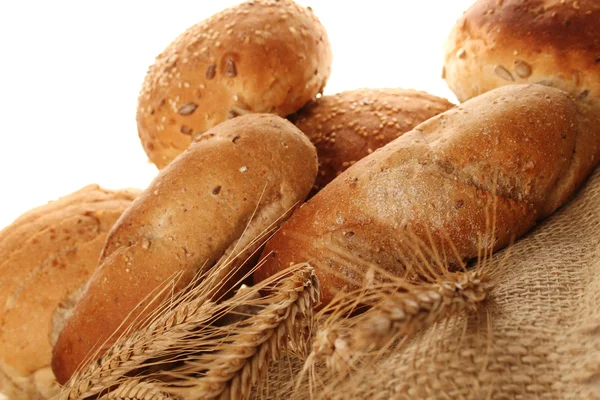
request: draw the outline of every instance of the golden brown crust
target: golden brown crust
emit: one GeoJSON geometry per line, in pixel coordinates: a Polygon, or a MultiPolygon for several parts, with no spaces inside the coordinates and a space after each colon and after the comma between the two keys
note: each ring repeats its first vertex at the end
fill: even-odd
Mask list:
{"type": "Polygon", "coordinates": [[[138,132],[147,155],[161,169],[186,148],[197,135],[230,118],[247,113],[273,113],[283,116],[293,113],[322,90],[330,74],[332,55],[327,35],[323,27],[310,8],[304,8],[289,0],[257,0],[244,3],[221,12],[190,28],[176,39],[156,60],[149,70],[140,93],[137,115],[138,132]]]}
{"type": "Polygon", "coordinates": [[[51,391],[57,389],[50,367],[54,318],[60,304],[86,282],[92,274],[109,230],[137,194],[136,190],[114,191],[105,190],[95,185],[90,185],[76,192],[25,213],[10,225],[0,232],[0,254],[2,254],[0,284],[0,390],[12,399],[29,399],[48,398],[51,391]]]}
{"type": "Polygon", "coordinates": [[[310,102],[298,112],[294,119],[295,124],[306,134],[317,149],[319,160],[319,172],[315,184],[315,191],[319,190],[354,163],[413,128],[420,123],[454,106],[446,100],[426,93],[413,90],[388,88],[390,89],[360,89],[322,97],[310,102]]]}
{"type": "Polygon", "coordinates": [[[595,0],[502,0],[478,0],[459,20],[452,30],[445,47],[445,79],[459,100],[463,101],[500,86],[516,83],[539,83],[563,89],[580,98],[595,104],[600,103],[600,3],[595,0]]]}
{"type": "Polygon", "coordinates": [[[484,243],[491,241],[486,226],[486,208],[496,203],[495,249],[501,248],[530,229],[536,221],[549,215],[568,199],[596,165],[600,152],[600,116],[559,90],[539,85],[514,85],[496,89],[432,118],[349,168],[296,212],[267,244],[263,254],[267,261],[254,275],[259,281],[293,263],[308,261],[314,266],[320,279],[325,304],[339,290],[349,290],[351,280],[359,283],[371,263],[397,274],[403,274],[406,241],[405,232],[411,232],[427,243],[429,231],[435,244],[445,247],[448,262],[456,265],[459,261],[448,248],[445,235],[453,241],[461,260],[477,257],[480,235],[484,243]]]}
{"type": "Polygon", "coordinates": [[[141,310],[139,303],[157,287],[172,278],[175,273],[184,272],[178,286],[186,285],[197,271],[211,267],[221,258],[237,252],[305,198],[313,184],[317,171],[316,150],[306,137],[290,122],[271,114],[250,114],[223,123],[203,134],[180,156],[166,168],[159,175],[123,215],[108,237],[97,269],[60,336],[54,349],[53,368],[59,381],[64,383],[84,359],[111,335],[127,317],[131,310],[136,317],[141,310]]]}

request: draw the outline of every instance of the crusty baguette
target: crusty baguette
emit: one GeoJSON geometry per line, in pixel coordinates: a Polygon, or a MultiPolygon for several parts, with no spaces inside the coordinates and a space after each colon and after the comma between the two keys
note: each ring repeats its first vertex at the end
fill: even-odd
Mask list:
{"type": "Polygon", "coordinates": [[[383,89],[359,89],[321,97],[311,101],[294,115],[291,119],[309,138],[316,147],[319,161],[319,171],[315,184],[314,192],[318,191],[354,163],[408,131],[420,123],[454,106],[447,100],[420,91],[394,88],[383,89]]]}
{"type": "Polygon", "coordinates": [[[219,123],[244,113],[274,113],[283,117],[295,112],[324,88],[331,71],[332,54],[326,31],[310,8],[303,7],[290,0],[256,0],[246,2],[223,11],[189,28],[160,54],[146,76],[139,98],[137,117],[139,135],[147,155],[159,168],[163,168],[187,147],[193,138],[219,123]]]}
{"type": "Polygon", "coordinates": [[[597,163],[600,153],[600,116],[585,104],[578,102],[561,90],[539,85],[513,85],[496,89],[432,118],[349,168],[296,212],[267,244],[262,256],[267,262],[254,275],[258,281],[294,263],[308,261],[314,266],[321,282],[323,303],[327,303],[338,290],[346,291],[361,281],[370,263],[375,264],[396,274],[403,274],[407,231],[429,244],[428,231],[438,248],[444,247],[446,260],[452,265],[477,256],[480,243],[491,245],[492,234],[486,231],[486,214],[491,214],[496,203],[496,222],[493,249],[500,249],[532,228],[535,222],[549,215],[569,199],[597,163]],[[451,251],[445,235],[455,244],[458,258],[451,251]]]}
{"type": "Polygon", "coordinates": [[[96,185],[91,185],[59,199],[25,213],[0,232],[0,342],[0,391],[13,400],[46,399],[57,393],[58,389],[50,367],[52,347],[68,313],[74,304],[74,300],[93,272],[109,230],[122,213],[131,203],[138,190],[111,191],[102,189],[96,185]]]}
{"type": "Polygon", "coordinates": [[[250,114],[226,122],[206,132],[160,174],[123,215],[108,237],[97,269],[55,345],[52,365],[59,382],[64,383],[91,351],[97,350],[132,312],[131,318],[146,314],[156,307],[156,302],[142,314],[143,300],[145,296],[180,272],[184,275],[177,283],[176,290],[188,283],[197,272],[211,267],[219,260],[238,252],[305,198],[313,184],[317,169],[316,150],[306,137],[290,122],[271,114],[250,114]]]}
{"type": "Polygon", "coordinates": [[[444,49],[445,54],[444,76],[449,86],[459,100],[463,101],[500,86],[518,83],[539,83],[562,89],[587,102],[600,104],[600,2],[596,0],[561,1],[557,0],[477,0],[462,16],[451,31],[444,49]]]}

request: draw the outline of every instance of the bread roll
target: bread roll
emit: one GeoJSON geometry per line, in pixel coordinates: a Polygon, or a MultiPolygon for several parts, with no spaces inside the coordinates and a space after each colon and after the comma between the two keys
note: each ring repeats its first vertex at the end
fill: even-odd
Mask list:
{"type": "Polygon", "coordinates": [[[594,104],[600,104],[600,2],[593,0],[562,1],[556,0],[478,0],[458,21],[452,30],[445,46],[445,61],[444,72],[446,81],[459,100],[463,101],[501,86],[520,83],[538,83],[563,89],[578,98],[594,104]]]}
{"type": "MultiPolygon", "coordinates": [[[[145,304],[140,304],[145,296],[180,272],[184,275],[177,283],[176,290],[187,284],[198,271],[204,270],[240,251],[254,239],[305,198],[313,184],[317,171],[316,150],[306,137],[290,122],[271,114],[251,114],[225,122],[203,134],[181,155],[160,174],[123,215],[108,237],[98,267],[54,347],[52,365],[59,382],[64,383],[82,361],[113,333],[132,311],[132,318],[140,315],[145,304]]],[[[155,308],[155,302],[143,315],[155,308]]]]}
{"type": "Polygon", "coordinates": [[[337,290],[346,291],[353,287],[352,279],[359,284],[369,265],[375,264],[395,274],[403,275],[407,231],[430,244],[428,234],[451,266],[477,256],[480,242],[498,250],[531,229],[536,222],[548,216],[567,200],[586,178],[597,163],[600,150],[600,116],[586,105],[575,100],[560,90],[540,85],[513,85],[496,89],[432,118],[349,168],[297,211],[267,244],[262,256],[267,262],[254,275],[258,281],[294,263],[308,261],[315,268],[321,283],[323,303],[327,303],[337,290]],[[492,236],[486,229],[486,215],[492,214],[495,201],[496,226],[492,236]],[[446,236],[454,243],[458,256],[451,251],[446,236]]]}
{"type": "Polygon", "coordinates": [[[420,91],[401,89],[358,89],[316,99],[311,101],[292,118],[296,125],[306,134],[317,149],[319,162],[319,171],[315,184],[314,192],[319,190],[354,163],[413,128],[420,123],[452,107],[453,104],[444,99],[420,91]]]}
{"type": "Polygon", "coordinates": [[[122,212],[129,206],[137,191],[107,191],[93,184],[55,201],[27,212],[0,232],[1,271],[0,278],[0,391],[12,400],[27,399],[46,399],[55,394],[58,388],[50,367],[52,346],[78,294],[94,270],[108,232],[122,212]]]}
{"type": "Polygon", "coordinates": [[[302,7],[290,0],[254,0],[225,10],[191,27],[175,40],[156,60],[149,70],[140,93],[137,114],[138,132],[147,155],[159,168],[163,168],[187,147],[193,138],[225,120],[247,113],[274,113],[284,117],[295,112],[323,89],[330,74],[332,57],[329,41],[325,30],[311,9],[302,7]]]}

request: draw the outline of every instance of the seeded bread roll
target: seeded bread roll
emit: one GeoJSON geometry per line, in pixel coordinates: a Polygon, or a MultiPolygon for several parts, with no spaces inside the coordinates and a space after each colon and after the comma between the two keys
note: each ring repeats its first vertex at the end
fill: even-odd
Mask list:
{"type": "Polygon", "coordinates": [[[319,171],[315,184],[314,192],[319,190],[354,163],[413,128],[420,123],[454,106],[446,100],[423,92],[412,90],[389,88],[391,89],[360,89],[322,97],[311,101],[292,118],[298,128],[306,134],[317,149],[319,162],[319,171]]]}
{"type": "Polygon", "coordinates": [[[405,273],[406,250],[410,232],[426,243],[435,243],[443,260],[454,266],[477,256],[480,243],[492,245],[491,232],[486,229],[486,216],[495,212],[496,223],[493,248],[498,250],[531,229],[535,222],[548,216],[568,200],[597,164],[600,152],[600,115],[589,106],[575,100],[563,91],[540,85],[513,85],[496,89],[432,118],[349,168],[297,211],[267,244],[262,255],[266,262],[254,275],[258,282],[294,263],[309,261],[315,269],[321,282],[323,303],[327,303],[337,291],[347,291],[361,283],[370,265],[374,264],[400,276],[405,273]],[[452,240],[456,250],[456,256],[446,239],[452,240]]]}
{"type": "Polygon", "coordinates": [[[302,7],[290,0],[254,0],[225,10],[191,27],[180,36],[159,56],[149,70],[140,93],[137,114],[138,132],[147,155],[159,168],[163,168],[188,146],[193,138],[225,120],[247,113],[273,113],[284,116],[294,113],[308,101],[322,91],[330,74],[332,57],[329,41],[325,30],[311,9],[302,7]]]}
{"type": "Polygon", "coordinates": [[[279,221],[292,208],[305,199],[314,182],[317,171],[316,150],[307,137],[288,121],[271,114],[251,114],[225,122],[206,132],[160,174],[123,215],[108,237],[97,269],[55,345],[52,365],[59,382],[64,383],[89,353],[99,349],[101,354],[105,347],[98,349],[132,312],[131,318],[147,314],[155,308],[156,302],[141,314],[147,303],[140,304],[146,295],[172,278],[175,273],[183,273],[174,290],[178,290],[188,283],[197,272],[205,270],[239,252],[260,234],[279,221]]]}
{"type": "Polygon", "coordinates": [[[459,100],[463,101],[500,86],[518,83],[538,83],[563,89],[578,98],[594,104],[600,104],[600,2],[596,0],[570,0],[566,1],[552,0],[478,0],[456,23],[445,45],[445,63],[444,72],[446,81],[459,100]]]}
{"type": "Polygon", "coordinates": [[[52,347],[65,320],[82,288],[93,272],[108,232],[119,216],[131,203],[137,191],[109,191],[93,185],[26,213],[0,232],[1,273],[0,278],[0,391],[12,400],[27,399],[46,399],[56,394],[58,387],[50,367],[52,347]]]}

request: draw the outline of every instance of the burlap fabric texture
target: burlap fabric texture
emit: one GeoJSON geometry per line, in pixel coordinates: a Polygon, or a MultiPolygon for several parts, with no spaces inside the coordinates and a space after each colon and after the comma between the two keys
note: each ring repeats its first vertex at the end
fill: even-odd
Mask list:
{"type": "MultiPolygon", "coordinates": [[[[321,386],[313,384],[311,388],[306,380],[296,389],[276,379],[287,374],[275,372],[289,367],[279,365],[262,392],[268,398],[307,398],[311,394],[315,398],[368,399],[589,399],[600,398],[600,169],[596,169],[586,186],[565,206],[508,249],[493,256],[491,272],[493,287],[488,304],[477,314],[435,326],[421,333],[410,342],[362,365],[348,376],[337,378],[317,370],[317,376],[322,376],[321,386]]],[[[290,361],[291,369],[302,367],[300,362],[290,361]]]]}

